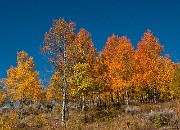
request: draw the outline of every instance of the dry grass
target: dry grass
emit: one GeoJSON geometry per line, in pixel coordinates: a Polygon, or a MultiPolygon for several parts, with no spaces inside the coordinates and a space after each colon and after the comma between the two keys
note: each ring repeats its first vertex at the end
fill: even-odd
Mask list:
{"type": "MultiPolygon", "coordinates": [[[[87,111],[86,115],[85,117],[85,112],[82,111],[78,112],[72,108],[70,111],[70,117],[67,123],[67,130],[149,130],[158,129],[162,130],[167,129],[176,129],[180,128],[180,101],[174,99],[174,101],[163,103],[159,103],[154,105],[152,104],[145,104],[138,106],[129,106],[128,111],[123,105],[119,108],[113,108],[99,109],[95,108],[91,110],[87,111]]],[[[13,122],[15,126],[8,126],[12,129],[17,130],[19,129],[24,130],[58,130],[62,129],[61,127],[61,123],[60,108],[55,108],[54,111],[46,113],[39,113],[35,115],[31,114],[26,115],[23,119],[17,119],[17,123],[13,122]]],[[[6,128],[8,124],[5,119],[8,113],[1,113],[1,117],[3,119],[0,125],[0,130],[2,129],[3,124],[6,124],[6,128]]],[[[13,123],[8,123],[11,125],[13,123]]]]}

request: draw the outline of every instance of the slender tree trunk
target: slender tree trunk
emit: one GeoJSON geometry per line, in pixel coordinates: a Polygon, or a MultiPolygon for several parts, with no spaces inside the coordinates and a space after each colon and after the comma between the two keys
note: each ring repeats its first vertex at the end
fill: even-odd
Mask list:
{"type": "Polygon", "coordinates": [[[112,93],[111,94],[111,102],[114,107],[115,107],[114,99],[112,93]]]}
{"type": "Polygon", "coordinates": [[[117,92],[117,100],[116,98],[117,107],[120,107],[120,103],[119,92],[117,92]]]}
{"type": "Polygon", "coordinates": [[[107,96],[105,96],[104,105],[105,108],[107,108],[108,104],[108,100],[107,96]]]}
{"type": "Polygon", "coordinates": [[[94,104],[93,97],[91,95],[90,100],[90,104],[89,105],[91,110],[93,108],[94,104]]]}
{"type": "Polygon", "coordinates": [[[149,94],[149,89],[147,92],[147,98],[146,99],[147,103],[150,103],[149,94]]]}
{"type": "Polygon", "coordinates": [[[129,102],[128,97],[129,99],[128,93],[128,89],[126,89],[126,107],[128,107],[129,102]]]}
{"type": "MultiPolygon", "coordinates": [[[[66,87],[63,87],[63,96],[62,109],[62,126],[64,129],[66,125],[66,121],[68,118],[68,106],[67,93],[66,87]]],[[[65,83],[66,85],[66,81],[64,81],[65,83]]],[[[64,86],[66,86],[65,84],[64,86]]]]}
{"type": "Polygon", "coordinates": [[[124,103],[125,99],[125,95],[123,94],[122,94],[122,102],[124,105],[125,101],[124,103]]]}
{"type": "Polygon", "coordinates": [[[99,97],[97,95],[95,101],[96,102],[96,106],[99,107],[99,97]]]}
{"type": "Polygon", "coordinates": [[[141,95],[141,101],[142,105],[144,102],[144,98],[142,94],[141,95]]]}
{"type": "Polygon", "coordinates": [[[102,101],[100,97],[99,100],[99,108],[102,108],[102,101]]]}
{"type": "Polygon", "coordinates": [[[90,96],[90,100],[86,102],[88,102],[89,109],[91,110],[92,106],[92,100],[90,96]]]}
{"type": "Polygon", "coordinates": [[[79,102],[76,101],[75,103],[76,111],[77,113],[79,110],[79,102]]]}
{"type": "Polygon", "coordinates": [[[92,96],[92,106],[94,107],[95,106],[95,102],[92,96]]]}
{"type": "Polygon", "coordinates": [[[156,85],[155,82],[153,87],[154,99],[154,103],[157,103],[156,92],[156,85]]]}
{"type": "Polygon", "coordinates": [[[62,101],[63,99],[62,104],[62,127],[65,128],[66,128],[66,121],[68,118],[68,113],[69,115],[68,109],[68,105],[67,92],[67,88],[66,73],[66,47],[64,43],[64,75],[63,79],[64,77],[63,86],[63,96],[62,101]]]}
{"type": "Polygon", "coordinates": [[[79,105],[81,111],[83,107],[83,105],[82,96],[80,96],[80,98],[79,105]]]}
{"type": "Polygon", "coordinates": [[[82,96],[82,111],[84,111],[85,107],[85,98],[86,97],[82,96]]]}

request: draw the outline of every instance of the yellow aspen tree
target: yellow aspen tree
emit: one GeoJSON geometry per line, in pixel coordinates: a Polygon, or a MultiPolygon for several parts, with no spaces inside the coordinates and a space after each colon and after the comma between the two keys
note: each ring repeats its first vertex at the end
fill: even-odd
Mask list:
{"type": "Polygon", "coordinates": [[[166,76],[168,73],[169,77],[169,80],[172,81],[168,83],[170,84],[167,84],[161,87],[160,89],[161,95],[160,93],[161,98],[170,99],[176,99],[180,98],[180,64],[178,63],[170,63],[172,64],[167,64],[166,72],[166,76]],[[173,77],[172,75],[173,73],[173,77]]]}
{"type": "Polygon", "coordinates": [[[84,110],[85,104],[85,99],[87,99],[91,94],[94,90],[93,85],[93,79],[91,75],[90,66],[88,63],[77,63],[77,65],[76,63],[74,67],[74,71],[73,75],[70,78],[70,83],[74,85],[72,86],[71,91],[72,97],[80,99],[81,102],[82,100],[82,110],[84,110]]]}
{"type": "Polygon", "coordinates": [[[6,85],[5,81],[6,83],[5,79],[0,79],[0,96],[1,94],[0,99],[0,106],[1,108],[6,101],[7,96],[6,91],[6,85]]]}
{"type": "MultiPolygon", "coordinates": [[[[75,37],[75,38],[70,47],[69,48],[67,53],[69,54],[68,57],[69,58],[72,65],[71,70],[72,70],[72,74],[70,75],[74,76],[75,71],[76,73],[77,66],[79,66],[81,68],[83,64],[88,64],[88,67],[86,71],[88,71],[89,78],[93,79],[95,78],[94,67],[96,54],[96,50],[92,41],[91,34],[87,31],[85,29],[81,28],[75,37]]],[[[72,82],[72,78],[71,79],[71,83],[70,83],[72,88],[74,88],[75,85],[77,88],[77,85],[73,84],[76,82],[72,82]]],[[[72,90],[70,87],[69,95],[72,99],[72,95],[74,95],[72,90]]],[[[93,92],[95,92],[91,90],[91,95],[92,96],[88,96],[88,98],[94,97],[93,96],[93,92]]],[[[76,98],[76,101],[80,100],[81,102],[81,99],[76,98]]],[[[92,88],[92,86],[96,87],[93,85],[91,85],[92,88]]],[[[89,93],[90,95],[90,92],[88,92],[89,93]]],[[[87,98],[87,96],[85,97],[87,98]]],[[[92,81],[93,83],[93,80],[92,81]]]]}
{"type": "Polygon", "coordinates": [[[8,70],[7,71],[7,93],[11,101],[20,101],[20,103],[22,103],[28,101],[37,101],[41,99],[42,93],[42,87],[38,78],[38,73],[39,72],[35,71],[34,59],[32,57],[28,57],[28,54],[24,51],[22,51],[17,53],[17,63],[18,63],[17,67],[13,67],[13,66],[8,70]]]}
{"type": "Polygon", "coordinates": [[[59,72],[55,72],[51,78],[49,86],[45,89],[45,92],[46,100],[49,104],[50,103],[54,100],[58,102],[62,101],[62,88],[61,88],[63,80],[58,73],[59,72]]]}

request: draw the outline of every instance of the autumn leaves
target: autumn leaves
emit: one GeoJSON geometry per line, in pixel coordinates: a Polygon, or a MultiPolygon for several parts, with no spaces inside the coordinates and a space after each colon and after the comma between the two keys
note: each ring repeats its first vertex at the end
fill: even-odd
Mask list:
{"type": "Polygon", "coordinates": [[[33,69],[35,68],[34,61],[32,57],[28,57],[28,55],[26,52],[22,51],[17,54],[17,58],[18,66],[16,67],[11,67],[7,72],[7,78],[6,82],[7,86],[7,94],[10,99],[11,102],[18,101],[22,102],[35,101],[42,99],[42,86],[38,78],[38,72],[37,72],[33,69]]]}
{"type": "Polygon", "coordinates": [[[112,96],[119,95],[123,91],[127,89],[131,86],[132,86],[131,83],[133,71],[133,65],[132,61],[134,53],[134,50],[132,45],[127,37],[120,37],[113,35],[111,36],[113,37],[108,38],[107,42],[102,53],[104,56],[104,57],[105,62],[104,63],[107,67],[107,81],[109,84],[110,89],[112,92],[110,93],[114,95],[112,96]]]}
{"type": "MultiPolygon", "coordinates": [[[[63,86],[63,78],[65,78],[68,83],[67,87],[68,95],[68,99],[75,99],[80,97],[85,96],[87,100],[98,97],[103,99],[104,98],[112,98],[115,102],[115,100],[124,99],[125,95],[130,95],[130,98],[143,101],[147,101],[154,100],[156,103],[157,98],[164,97],[170,82],[174,79],[175,65],[170,59],[167,55],[162,56],[163,48],[158,39],[154,36],[150,30],[147,30],[139,43],[138,42],[137,50],[135,50],[130,40],[126,37],[119,37],[113,34],[111,37],[109,37],[103,51],[97,53],[96,49],[95,49],[91,39],[91,35],[85,30],[81,29],[76,35],[74,31],[76,25],[72,22],[68,23],[63,20],[65,19],[58,19],[45,37],[45,44],[43,49],[46,50],[48,55],[52,62],[50,63],[57,63],[56,69],[59,75],[59,79],[57,80],[61,84],[58,86],[63,86]],[[66,78],[63,73],[62,72],[64,65],[66,70],[66,78]],[[65,52],[66,57],[62,57],[65,52]],[[64,59],[66,59],[66,66],[65,64],[64,59]],[[66,45],[66,49],[62,48],[66,45]]],[[[166,98],[173,97],[171,96],[166,98]]]]}
{"type": "Polygon", "coordinates": [[[150,30],[146,31],[137,46],[137,50],[135,50],[130,40],[126,37],[119,37],[113,34],[112,36],[108,38],[105,47],[104,45],[104,50],[98,53],[93,44],[90,33],[84,29],[80,29],[76,35],[75,30],[75,22],[70,22],[68,23],[62,18],[58,20],[54,20],[53,25],[45,35],[44,42],[41,49],[42,53],[47,56],[50,63],[52,64],[56,71],[52,77],[49,86],[43,91],[38,78],[38,73],[34,69],[35,67],[34,62],[32,57],[28,57],[27,53],[23,51],[18,53],[17,59],[18,63],[17,67],[11,67],[7,72],[7,89],[8,95],[12,101],[32,100],[37,101],[41,101],[44,97],[48,103],[54,100],[58,102],[62,101],[64,105],[62,108],[62,121],[65,122],[65,117],[68,118],[68,100],[75,99],[78,101],[83,98],[88,101],[97,99],[111,99],[114,103],[128,95],[125,99],[129,98],[144,101],[154,100],[156,102],[158,98],[164,99],[169,99],[174,98],[175,92],[173,88],[176,88],[174,84],[170,84],[174,79],[175,70],[177,65],[171,61],[169,56],[162,56],[163,48],[158,39],[154,36],[150,30]]]}

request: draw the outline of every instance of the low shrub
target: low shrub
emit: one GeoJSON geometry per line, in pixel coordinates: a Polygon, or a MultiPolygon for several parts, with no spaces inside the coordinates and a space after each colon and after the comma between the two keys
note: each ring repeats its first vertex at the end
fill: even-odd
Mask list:
{"type": "Polygon", "coordinates": [[[40,128],[43,126],[49,125],[48,124],[48,123],[47,119],[46,119],[44,114],[39,114],[38,116],[37,114],[36,121],[35,123],[34,121],[34,126],[40,128]]]}
{"type": "Polygon", "coordinates": [[[153,122],[153,126],[156,128],[160,128],[159,127],[167,125],[167,121],[165,117],[163,116],[165,115],[160,114],[156,115],[156,116],[153,122]]]}
{"type": "Polygon", "coordinates": [[[140,107],[136,106],[128,106],[127,108],[126,106],[125,112],[128,113],[132,114],[136,114],[140,112],[140,107]]]}
{"type": "Polygon", "coordinates": [[[9,130],[13,129],[18,121],[19,116],[15,113],[14,112],[10,112],[12,113],[6,114],[0,117],[0,129],[5,130],[9,130]]]}

